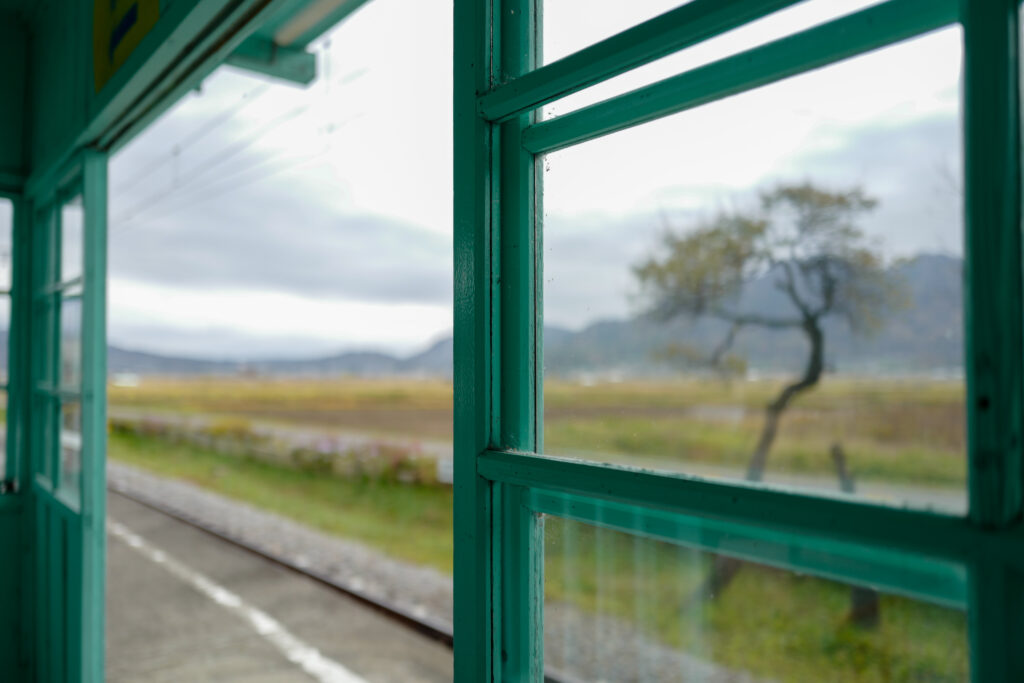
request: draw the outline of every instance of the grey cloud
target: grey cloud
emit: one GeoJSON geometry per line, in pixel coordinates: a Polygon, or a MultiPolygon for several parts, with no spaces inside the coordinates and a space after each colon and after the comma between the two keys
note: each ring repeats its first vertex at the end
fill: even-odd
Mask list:
{"type": "Polygon", "coordinates": [[[848,134],[840,148],[827,152],[817,152],[800,157],[796,170],[804,177],[838,185],[861,184],[869,194],[879,199],[879,206],[864,222],[866,230],[882,239],[887,250],[902,254],[930,251],[962,252],[962,196],[960,188],[962,158],[959,120],[950,115],[925,119],[908,124],[863,127],[848,134]]]}
{"type": "Polygon", "coordinates": [[[381,216],[335,213],[324,203],[317,203],[301,193],[291,194],[287,186],[251,186],[224,199],[183,207],[173,214],[146,219],[144,215],[124,230],[111,232],[111,270],[115,275],[160,284],[200,288],[215,287],[270,289],[323,298],[340,297],[383,302],[449,303],[451,295],[451,251],[449,239],[381,216]]]}
{"type": "MultiPolygon", "coordinates": [[[[880,239],[887,252],[904,255],[923,252],[960,252],[962,235],[961,198],[958,189],[960,146],[958,121],[952,117],[936,117],[897,126],[875,126],[849,130],[836,148],[794,156],[794,162],[753,186],[724,198],[720,191],[697,187],[665,188],[664,196],[678,190],[683,196],[705,196],[704,211],[671,214],[668,218],[675,228],[691,225],[725,207],[739,208],[755,203],[757,192],[779,182],[811,180],[837,189],[859,184],[880,200],[878,208],[863,223],[866,232],[880,239]]],[[[663,222],[653,206],[651,212],[626,218],[567,216],[551,217],[545,229],[544,300],[546,319],[549,324],[578,327],[597,319],[624,316],[637,311],[631,297],[637,290],[630,268],[656,248],[663,222]]]]}
{"type": "MultiPolygon", "coordinates": [[[[303,157],[284,157],[246,144],[255,134],[228,118],[201,137],[196,136],[217,120],[209,111],[191,112],[183,109],[157,123],[137,142],[127,147],[112,163],[110,266],[112,275],[155,284],[202,289],[216,287],[283,291],[314,298],[342,298],[391,303],[451,303],[451,238],[383,216],[340,212],[331,200],[348,191],[339,180],[303,182],[284,173],[303,157]],[[170,150],[182,149],[176,161],[170,150]]],[[[286,125],[305,125],[301,115],[286,125]]]]}
{"type": "Polygon", "coordinates": [[[630,310],[629,294],[635,289],[630,267],[646,255],[662,231],[660,218],[654,214],[638,215],[613,220],[558,218],[550,218],[545,226],[544,245],[544,302],[546,323],[560,326],[579,327],[595,319],[623,316],[630,310]]]}

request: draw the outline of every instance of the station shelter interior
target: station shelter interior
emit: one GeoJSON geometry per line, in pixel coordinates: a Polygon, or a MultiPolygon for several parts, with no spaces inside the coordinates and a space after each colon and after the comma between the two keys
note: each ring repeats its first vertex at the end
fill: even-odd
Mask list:
{"type": "MultiPolygon", "coordinates": [[[[541,117],[542,106],[797,3],[790,0],[694,0],[549,63],[541,55],[542,0],[454,0],[454,21],[455,543],[455,668],[458,682],[543,680],[543,517],[552,515],[952,606],[967,613],[972,681],[1024,681],[1024,433],[1024,364],[1020,144],[1020,6],[1016,0],[889,0],[561,115],[541,117]],[[542,332],[543,234],[539,170],[546,154],[956,24],[963,32],[964,321],[968,441],[968,511],[958,515],[742,482],[722,481],[548,457],[542,441],[542,332]]],[[[106,160],[224,62],[302,84],[317,76],[310,42],[357,9],[366,0],[0,0],[0,194],[13,203],[13,273],[4,295],[10,302],[5,464],[0,508],[0,681],[103,681],[106,401],[106,160]],[[69,206],[83,215],[81,268],[61,258],[69,206]]],[[[579,10],[600,12],[600,2],[579,10]]]]}

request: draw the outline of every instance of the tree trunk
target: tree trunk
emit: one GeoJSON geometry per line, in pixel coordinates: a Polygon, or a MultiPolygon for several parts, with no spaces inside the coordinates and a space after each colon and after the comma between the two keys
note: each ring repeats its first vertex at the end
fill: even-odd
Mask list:
{"type": "Polygon", "coordinates": [[[758,442],[747,469],[746,479],[750,481],[762,481],[768,457],[775,440],[782,414],[791,402],[797,395],[814,386],[819,382],[824,366],[824,336],[816,318],[809,317],[804,320],[802,328],[810,343],[810,351],[807,364],[802,377],[796,382],[785,387],[780,393],[765,409],[765,420],[758,442]]]}
{"type": "MultiPolygon", "coordinates": [[[[762,481],[769,454],[775,440],[782,414],[797,395],[819,383],[824,367],[824,336],[817,317],[805,316],[802,327],[810,343],[809,357],[803,374],[799,380],[785,387],[765,409],[765,421],[756,447],[748,465],[745,479],[756,482],[762,481]]],[[[742,565],[742,561],[716,554],[708,576],[687,600],[684,609],[700,601],[715,598],[723,592],[737,574],[742,565]]]]}
{"type": "MultiPolygon", "coordinates": [[[[874,589],[857,586],[852,586],[851,591],[851,602],[847,620],[851,624],[862,628],[871,629],[876,628],[880,622],[880,597],[878,592],[874,589]]],[[[855,493],[855,479],[847,470],[845,454],[840,444],[836,443],[831,446],[831,455],[836,468],[841,490],[845,493],[855,493]]]]}

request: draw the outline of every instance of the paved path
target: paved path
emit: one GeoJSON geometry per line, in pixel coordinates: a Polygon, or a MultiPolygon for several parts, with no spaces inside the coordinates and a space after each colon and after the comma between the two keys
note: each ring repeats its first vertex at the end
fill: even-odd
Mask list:
{"type": "Polygon", "coordinates": [[[247,681],[321,681],[325,683],[439,682],[452,680],[452,651],[360,605],[335,592],[112,492],[109,497],[108,610],[107,642],[108,682],[247,681]]]}

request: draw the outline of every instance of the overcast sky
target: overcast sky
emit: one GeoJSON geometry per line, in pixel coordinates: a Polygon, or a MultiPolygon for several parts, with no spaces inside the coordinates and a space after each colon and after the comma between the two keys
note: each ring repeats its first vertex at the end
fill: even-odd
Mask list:
{"type": "MultiPolygon", "coordinates": [[[[451,331],[451,2],[374,0],[316,45],[320,77],[308,88],[276,83],[224,67],[113,158],[111,169],[110,340],[125,347],[194,356],[308,356],[361,347],[408,353],[451,331]]],[[[576,327],[599,318],[630,314],[630,266],[650,251],[666,224],[681,231],[720,209],[752,206],[758,191],[780,182],[811,180],[835,190],[860,185],[881,202],[863,226],[891,257],[935,251],[958,254],[961,248],[959,99],[960,33],[951,29],[552,155],[545,162],[545,301],[547,322],[576,327]]],[[[544,116],[557,115],[871,3],[815,0],[547,107],[544,116]]],[[[672,7],[673,2],[608,3],[597,13],[590,2],[556,0],[545,16],[545,60],[552,60],[672,7]]]]}

